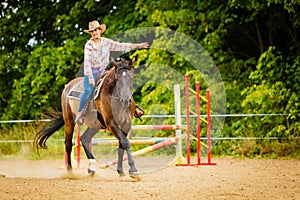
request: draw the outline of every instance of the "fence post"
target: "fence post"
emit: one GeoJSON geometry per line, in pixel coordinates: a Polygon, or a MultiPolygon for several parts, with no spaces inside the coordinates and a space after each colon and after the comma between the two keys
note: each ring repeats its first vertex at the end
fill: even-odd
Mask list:
{"type": "MultiPolygon", "coordinates": [[[[174,97],[175,115],[175,124],[177,127],[181,127],[181,114],[180,110],[181,106],[180,101],[180,84],[175,84],[174,87],[174,97]]],[[[185,163],[186,163],[185,159],[182,154],[182,140],[178,140],[176,144],[176,155],[172,162],[168,165],[179,165],[185,163]]],[[[175,130],[175,137],[180,138],[181,138],[182,132],[181,130],[175,130]]]]}

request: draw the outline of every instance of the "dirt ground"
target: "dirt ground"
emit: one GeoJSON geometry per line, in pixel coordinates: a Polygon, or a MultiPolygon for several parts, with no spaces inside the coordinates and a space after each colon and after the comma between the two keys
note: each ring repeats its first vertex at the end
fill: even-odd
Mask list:
{"type": "MultiPolygon", "coordinates": [[[[115,170],[109,169],[99,169],[96,176],[92,178],[88,176],[86,171],[87,163],[82,162],[82,169],[74,170],[73,175],[68,175],[65,170],[59,169],[63,161],[55,161],[43,160],[35,161],[5,160],[0,160],[0,199],[23,199],[27,200],[38,199],[70,199],[74,200],[81,199],[102,199],[106,200],[141,199],[153,200],[206,199],[300,199],[300,160],[249,159],[220,158],[211,160],[218,164],[214,166],[184,167],[175,166],[173,167],[168,167],[148,173],[143,173],[141,181],[135,181],[128,177],[121,179],[120,180],[115,170]]],[[[160,159],[153,158],[141,161],[145,167],[150,163],[156,162],[160,159]]]]}

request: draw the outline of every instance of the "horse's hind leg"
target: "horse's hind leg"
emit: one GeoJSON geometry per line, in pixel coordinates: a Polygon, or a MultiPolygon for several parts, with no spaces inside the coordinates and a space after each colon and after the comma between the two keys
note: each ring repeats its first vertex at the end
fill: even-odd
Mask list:
{"type": "Polygon", "coordinates": [[[72,142],[73,136],[74,126],[65,126],[65,148],[67,155],[67,170],[70,171],[72,170],[71,157],[72,146],[73,146],[72,142]]]}
{"type": "Polygon", "coordinates": [[[101,128],[88,128],[80,138],[81,141],[87,157],[88,158],[90,162],[88,170],[88,172],[90,175],[94,175],[96,172],[95,159],[93,154],[90,148],[90,142],[92,138],[100,129],[101,128]]]}
{"type": "Polygon", "coordinates": [[[90,148],[90,142],[92,138],[100,129],[101,128],[88,128],[83,134],[80,138],[81,141],[87,157],[89,159],[94,159],[94,156],[90,148]]]}

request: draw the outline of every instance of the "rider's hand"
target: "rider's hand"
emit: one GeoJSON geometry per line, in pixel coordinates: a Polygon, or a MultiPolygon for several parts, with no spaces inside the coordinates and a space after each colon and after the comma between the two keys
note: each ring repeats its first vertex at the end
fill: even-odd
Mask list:
{"type": "Polygon", "coordinates": [[[148,42],[143,42],[145,43],[139,43],[137,46],[137,48],[148,48],[149,46],[148,42]]]}

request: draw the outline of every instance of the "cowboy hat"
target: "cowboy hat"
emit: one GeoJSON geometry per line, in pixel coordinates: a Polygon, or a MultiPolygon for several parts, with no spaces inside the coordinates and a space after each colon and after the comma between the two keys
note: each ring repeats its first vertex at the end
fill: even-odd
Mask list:
{"type": "Polygon", "coordinates": [[[84,32],[89,33],[91,32],[89,31],[92,31],[98,28],[100,28],[101,32],[101,33],[105,32],[106,28],[106,26],[107,25],[103,24],[100,25],[98,21],[93,21],[89,22],[89,30],[84,30],[84,32]]]}

